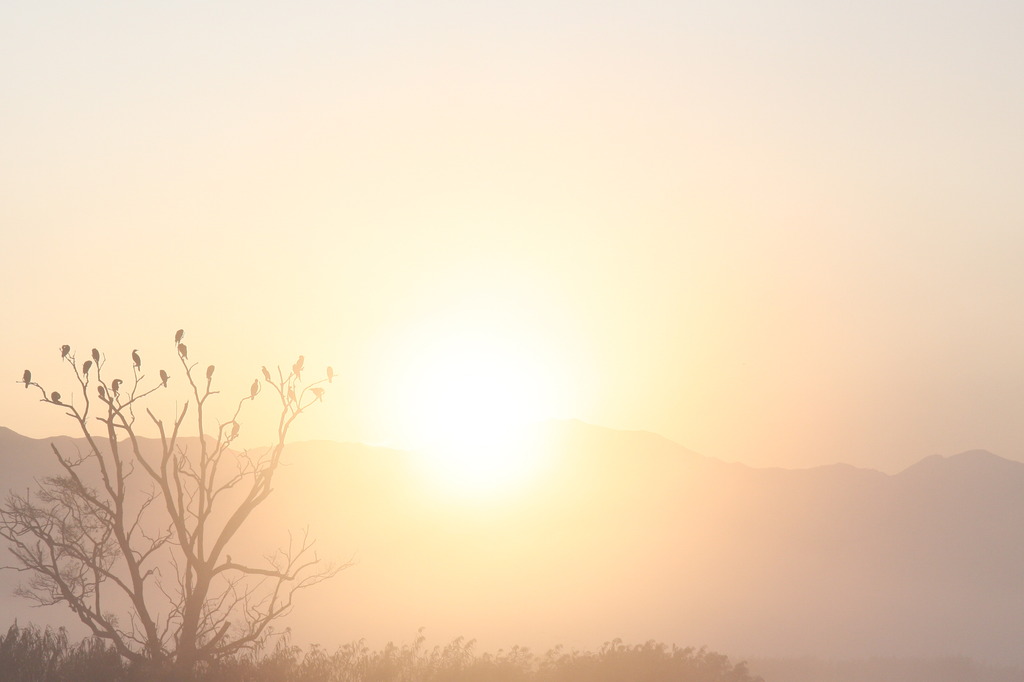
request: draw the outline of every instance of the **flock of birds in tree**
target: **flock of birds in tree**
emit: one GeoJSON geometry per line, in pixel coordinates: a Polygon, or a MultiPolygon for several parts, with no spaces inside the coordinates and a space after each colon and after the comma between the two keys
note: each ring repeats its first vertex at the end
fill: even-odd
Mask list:
{"type": "MultiPolygon", "coordinates": [[[[93,365],[99,367],[101,358],[99,350],[93,347],[90,358],[83,362],[81,370],[83,376],[87,377],[93,365]]],[[[182,328],[175,333],[174,342],[178,353],[183,360],[188,360],[188,348],[182,341],[185,333],[182,328]]],[[[292,373],[296,380],[301,380],[301,374],[304,368],[304,356],[300,355],[292,367],[292,373]]],[[[142,365],[142,360],[137,348],[133,349],[131,355],[134,371],[137,377],[142,365]]],[[[70,344],[63,344],[60,348],[61,358],[74,364],[74,358],[70,344]]],[[[32,371],[25,369],[21,381],[16,383],[23,383],[26,389],[32,385],[39,386],[32,379],[32,371]]],[[[260,390],[260,381],[256,378],[250,388],[250,399],[254,400],[260,390]]],[[[122,379],[114,379],[110,385],[110,391],[117,396],[123,383],[122,379]]],[[[316,386],[308,388],[318,400],[322,401],[324,389],[316,386]]],[[[164,369],[159,369],[161,385],[166,388],[170,377],[164,369]]],[[[50,402],[61,405],[61,394],[55,391],[49,395],[50,402]]],[[[206,371],[206,377],[208,384],[212,379],[215,369],[215,365],[209,365],[206,371]]],[[[273,381],[271,373],[264,365],[261,372],[268,383],[273,381]]],[[[101,399],[107,400],[107,391],[101,384],[96,388],[101,399]]],[[[326,370],[327,383],[333,383],[334,371],[329,365],[326,370]]],[[[288,399],[297,403],[294,387],[289,385],[288,390],[288,399]]]]}

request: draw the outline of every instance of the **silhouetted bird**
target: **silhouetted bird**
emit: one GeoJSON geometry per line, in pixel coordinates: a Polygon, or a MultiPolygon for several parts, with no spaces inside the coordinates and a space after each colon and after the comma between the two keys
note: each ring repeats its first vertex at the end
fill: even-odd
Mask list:
{"type": "Polygon", "coordinates": [[[333,367],[329,366],[328,366],[326,371],[327,377],[329,383],[333,383],[334,373],[333,367]]]}
{"type": "Polygon", "coordinates": [[[252,383],[250,390],[250,397],[254,400],[259,390],[259,383],[258,379],[252,383]]]}
{"type": "Polygon", "coordinates": [[[106,399],[106,393],[104,387],[101,385],[97,387],[98,393],[101,399],[106,399]]]}
{"type": "Polygon", "coordinates": [[[51,401],[55,403],[60,403],[61,399],[61,397],[60,393],[55,391],[51,393],[51,401]]]}
{"type": "Polygon", "coordinates": [[[289,387],[288,392],[288,397],[290,401],[295,402],[296,402],[296,396],[293,388],[289,387]]]}
{"type": "Polygon", "coordinates": [[[238,435],[240,427],[238,423],[236,422],[234,423],[233,424],[231,434],[231,438],[234,439],[238,435]]]}
{"type": "Polygon", "coordinates": [[[177,347],[178,352],[183,358],[187,360],[187,348],[185,344],[179,343],[177,347]]]}
{"type": "Polygon", "coordinates": [[[92,351],[92,357],[95,362],[98,363],[100,359],[100,354],[98,350],[99,349],[93,348],[92,351]]]}
{"type": "Polygon", "coordinates": [[[111,384],[111,388],[114,393],[118,395],[120,386],[123,382],[119,379],[114,379],[111,384]]]}
{"type": "Polygon", "coordinates": [[[271,381],[271,377],[270,373],[267,368],[264,366],[262,367],[261,368],[262,372],[265,378],[268,382],[271,381]]]}
{"type": "Polygon", "coordinates": [[[137,369],[141,368],[141,359],[136,349],[132,351],[132,358],[135,368],[137,369]]]}
{"type": "Polygon", "coordinates": [[[324,389],[317,387],[313,387],[315,388],[310,389],[314,394],[316,396],[317,400],[322,402],[322,398],[324,391],[324,389]]]}
{"type": "Polygon", "coordinates": [[[61,356],[62,358],[66,358],[70,351],[71,350],[70,345],[66,344],[65,344],[61,346],[61,356]]]}
{"type": "Polygon", "coordinates": [[[214,365],[209,365],[206,371],[206,377],[209,382],[211,380],[214,373],[215,367],[214,365]]]}
{"type": "Polygon", "coordinates": [[[181,341],[184,335],[184,330],[182,329],[178,329],[175,335],[175,341],[174,341],[176,345],[181,343],[181,341]]]}
{"type": "Polygon", "coordinates": [[[303,370],[304,360],[304,356],[300,355],[297,361],[293,366],[293,371],[296,377],[297,378],[301,378],[301,371],[303,370]]]}
{"type": "Polygon", "coordinates": [[[93,363],[92,360],[87,360],[83,363],[82,370],[83,374],[88,374],[89,371],[93,363]]]}
{"type": "Polygon", "coordinates": [[[27,390],[31,382],[31,371],[26,369],[23,374],[23,381],[27,390]]]}
{"type": "Polygon", "coordinates": [[[160,372],[160,376],[162,384],[165,388],[167,386],[167,382],[169,378],[169,377],[165,370],[161,369],[160,372]]]}

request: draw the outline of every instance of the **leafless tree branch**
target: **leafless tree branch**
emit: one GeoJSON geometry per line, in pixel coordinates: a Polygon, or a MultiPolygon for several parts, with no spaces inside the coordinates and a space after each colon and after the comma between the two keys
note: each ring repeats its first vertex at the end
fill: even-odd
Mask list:
{"type": "Polygon", "coordinates": [[[136,408],[152,395],[168,389],[170,376],[162,369],[158,383],[148,385],[137,350],[133,351],[130,384],[116,378],[106,381],[107,359],[95,348],[81,365],[67,346],[61,348],[61,359],[70,366],[77,388],[68,399],[46,390],[25,371],[24,385],[39,390],[41,401],[56,406],[77,423],[85,448],[70,455],[50,445],[62,474],[41,480],[35,492],[11,493],[0,510],[0,532],[16,562],[15,569],[29,576],[18,593],[40,606],[66,604],[95,635],[111,642],[125,659],[171,665],[188,672],[198,663],[260,646],[271,631],[272,624],[291,609],[296,593],[332,577],[350,564],[323,564],[308,533],[267,555],[262,567],[232,560],[225,552],[257,508],[269,497],[292,423],[323,396],[322,380],[302,384],[302,356],[287,374],[278,367],[276,380],[265,368],[248,395],[239,400],[231,417],[207,433],[208,401],[219,392],[213,389],[215,366],[197,373],[198,362],[190,361],[180,330],[174,339],[190,400],[177,409],[169,426],[148,407],[144,410],[159,436],[157,450],[145,446],[137,431],[136,408]],[[259,395],[268,385],[280,402],[277,437],[263,452],[233,451],[245,406],[259,395]],[[198,439],[186,442],[182,435],[189,414],[198,439]]]}

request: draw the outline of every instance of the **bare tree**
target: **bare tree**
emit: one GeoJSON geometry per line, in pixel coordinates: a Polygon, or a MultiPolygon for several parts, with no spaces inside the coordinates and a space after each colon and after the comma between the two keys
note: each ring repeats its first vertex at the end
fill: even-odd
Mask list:
{"type": "Polygon", "coordinates": [[[26,370],[22,379],[26,389],[39,389],[43,402],[60,408],[78,424],[85,444],[72,453],[50,445],[61,472],[38,482],[38,490],[10,494],[0,511],[0,536],[6,538],[20,570],[31,575],[17,592],[41,605],[66,604],[96,636],[111,642],[125,659],[172,667],[187,676],[198,664],[259,646],[272,631],[272,624],[291,609],[296,592],[323,581],[347,566],[322,563],[315,553],[312,540],[304,533],[255,564],[234,560],[226,550],[258,507],[269,497],[291,424],[324,394],[321,384],[334,378],[329,367],[325,379],[303,383],[304,359],[301,355],[287,374],[277,367],[275,376],[265,366],[229,419],[212,428],[206,401],[219,392],[213,389],[214,365],[200,371],[190,359],[179,329],[174,342],[189,397],[167,423],[143,405],[148,396],[167,390],[171,377],[161,368],[158,381],[146,381],[137,349],[131,353],[133,378],[126,382],[109,376],[105,358],[96,348],[81,364],[67,344],[59,350],[77,379],[74,400],[46,390],[26,370]],[[272,444],[257,452],[233,450],[243,409],[269,386],[280,405],[277,432],[272,444]],[[136,415],[154,426],[159,439],[145,439],[137,433],[136,415]],[[194,428],[197,438],[185,437],[194,428]]]}

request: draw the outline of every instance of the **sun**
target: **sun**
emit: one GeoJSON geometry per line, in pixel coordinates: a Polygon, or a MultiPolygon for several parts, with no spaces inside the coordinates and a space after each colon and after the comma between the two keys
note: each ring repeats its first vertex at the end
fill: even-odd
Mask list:
{"type": "Polygon", "coordinates": [[[509,488],[536,470],[538,454],[526,441],[525,427],[552,415],[555,390],[552,373],[534,352],[508,338],[478,331],[449,332],[425,337],[408,355],[396,384],[399,396],[397,412],[410,439],[424,458],[424,466],[436,480],[455,493],[488,494],[509,488]]]}

